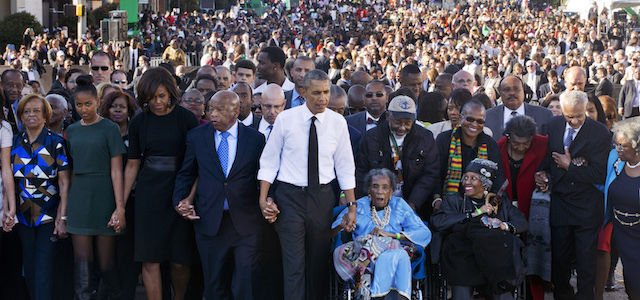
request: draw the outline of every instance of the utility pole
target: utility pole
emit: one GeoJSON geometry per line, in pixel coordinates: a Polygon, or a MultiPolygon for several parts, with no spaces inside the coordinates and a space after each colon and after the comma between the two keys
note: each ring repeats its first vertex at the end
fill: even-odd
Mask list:
{"type": "Polygon", "coordinates": [[[87,26],[86,13],[86,7],[85,0],[74,0],[74,5],[75,3],[77,11],[76,15],[78,16],[77,31],[77,36],[78,40],[82,39],[83,38],[83,34],[85,34],[87,26]]]}

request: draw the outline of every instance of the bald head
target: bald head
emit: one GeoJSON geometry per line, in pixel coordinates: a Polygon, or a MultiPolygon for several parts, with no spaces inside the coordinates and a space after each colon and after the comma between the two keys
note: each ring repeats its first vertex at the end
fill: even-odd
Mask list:
{"type": "Polygon", "coordinates": [[[360,85],[353,85],[348,92],[347,105],[351,114],[355,114],[356,113],[364,110],[365,101],[364,103],[365,86],[360,85]]]}
{"type": "Polygon", "coordinates": [[[366,86],[371,80],[372,82],[372,77],[367,73],[362,71],[356,71],[351,74],[351,84],[352,86],[357,85],[366,86]]]}
{"type": "Polygon", "coordinates": [[[208,105],[211,123],[217,131],[224,132],[231,128],[237,121],[239,110],[240,101],[238,95],[234,92],[225,90],[217,92],[209,101],[208,105]]]}
{"type": "Polygon", "coordinates": [[[284,109],[286,101],[283,90],[278,84],[268,84],[263,90],[261,99],[260,100],[262,114],[264,119],[270,124],[274,124],[276,118],[284,109]]]}
{"type": "Polygon", "coordinates": [[[570,68],[565,71],[565,85],[567,91],[573,90],[584,91],[587,79],[585,71],[581,67],[575,66],[570,68]]]}
{"type": "Polygon", "coordinates": [[[205,74],[212,75],[210,76],[216,77],[216,70],[210,65],[205,65],[201,67],[200,67],[197,72],[196,77],[201,76],[199,75],[205,74]]]}
{"type": "Polygon", "coordinates": [[[473,84],[474,80],[473,75],[466,71],[462,70],[460,70],[453,75],[452,85],[452,89],[454,90],[460,88],[466,89],[471,93],[473,94],[473,84]]]}

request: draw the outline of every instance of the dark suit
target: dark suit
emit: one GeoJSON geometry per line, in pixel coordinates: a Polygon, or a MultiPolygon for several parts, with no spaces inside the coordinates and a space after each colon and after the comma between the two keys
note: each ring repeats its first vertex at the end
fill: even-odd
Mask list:
{"type": "Polygon", "coordinates": [[[60,80],[58,79],[54,81],[51,86],[50,91],[55,90],[65,90],[64,86],[60,80]]]}
{"type": "Polygon", "coordinates": [[[571,164],[567,170],[559,168],[552,158],[552,152],[564,153],[564,138],[566,123],[564,116],[558,116],[551,119],[547,125],[549,131],[547,156],[541,166],[549,175],[549,188],[551,192],[550,221],[552,237],[552,279],[555,287],[554,298],[558,300],[569,299],[574,299],[574,295],[573,289],[569,283],[572,268],[571,263],[575,257],[578,279],[578,292],[575,296],[576,299],[594,299],[594,291],[598,232],[603,222],[604,209],[603,194],[594,186],[604,184],[606,173],[606,162],[611,146],[611,136],[609,131],[604,125],[587,117],[580,130],[570,145],[569,150],[572,158],[582,157],[587,161],[588,165],[578,166],[571,164]]]}
{"type": "Polygon", "coordinates": [[[216,149],[214,134],[215,130],[211,124],[202,125],[188,132],[186,142],[186,153],[181,169],[176,178],[173,199],[174,206],[189,195],[195,179],[199,179],[194,205],[197,213],[201,219],[193,222],[196,235],[196,240],[202,261],[207,299],[252,299],[258,260],[258,242],[263,222],[258,203],[258,183],[257,178],[258,162],[265,143],[264,136],[255,130],[247,127],[238,122],[237,152],[228,176],[225,178],[216,149]],[[222,209],[226,198],[229,210],[222,209]],[[230,295],[233,288],[233,297],[230,295]],[[234,267],[236,271],[230,272],[234,267]]]}
{"type": "Polygon", "coordinates": [[[613,84],[620,84],[622,77],[623,79],[623,74],[617,71],[616,71],[612,74],[611,75],[611,80],[613,84]]]}
{"type": "Polygon", "coordinates": [[[291,108],[292,98],[293,90],[289,90],[291,91],[285,91],[284,93],[286,102],[285,105],[285,109],[287,109],[291,108]]]}
{"type": "MultiPolygon", "coordinates": [[[[551,84],[549,82],[542,84],[538,89],[537,94],[538,92],[538,98],[539,100],[544,98],[549,92],[553,92],[551,84]]],[[[561,85],[560,92],[564,91],[565,90],[565,86],[563,84],[559,84],[561,85]]]]}
{"type": "MultiPolygon", "coordinates": [[[[485,126],[492,130],[494,140],[499,140],[503,137],[504,127],[504,105],[499,105],[486,111],[485,121],[486,120],[485,126]]],[[[532,117],[537,125],[538,134],[546,135],[546,123],[553,115],[549,109],[539,106],[531,105],[524,102],[525,115],[532,117]]]]}
{"type": "Polygon", "coordinates": [[[595,95],[599,97],[599,96],[606,95],[611,97],[613,93],[613,85],[612,83],[609,79],[605,78],[600,81],[596,87],[595,91],[595,95]]]}
{"type": "Polygon", "coordinates": [[[249,127],[253,128],[254,129],[258,130],[259,126],[260,123],[262,118],[254,114],[253,117],[253,122],[249,127]]]}
{"type": "Polygon", "coordinates": [[[320,55],[316,57],[315,62],[316,69],[319,69],[325,72],[327,74],[330,67],[330,63],[329,65],[330,60],[329,57],[327,57],[323,55],[320,55]]]}
{"type": "MultiPolygon", "coordinates": [[[[347,122],[347,124],[352,126],[356,128],[363,136],[367,132],[366,128],[367,122],[367,118],[366,111],[362,111],[353,115],[346,116],[345,118],[347,122]]],[[[377,124],[379,124],[386,119],[386,115],[384,112],[379,119],[377,124]]]]}
{"type": "MultiPolygon", "coordinates": [[[[566,42],[563,41],[558,44],[560,48],[560,54],[566,54],[566,42]]],[[[573,49],[577,48],[577,43],[575,42],[571,42],[570,47],[569,45],[569,50],[573,50],[573,49]]],[[[560,72],[559,74],[561,74],[560,72]]]]}
{"type": "Polygon", "coordinates": [[[628,118],[633,116],[632,114],[634,106],[633,103],[636,96],[636,87],[635,80],[631,79],[625,82],[620,91],[618,99],[618,108],[623,108],[624,110],[623,114],[623,118],[628,118]]]}
{"type": "Polygon", "coordinates": [[[280,47],[280,46],[277,41],[273,38],[270,38],[267,44],[268,47],[280,47]]]}

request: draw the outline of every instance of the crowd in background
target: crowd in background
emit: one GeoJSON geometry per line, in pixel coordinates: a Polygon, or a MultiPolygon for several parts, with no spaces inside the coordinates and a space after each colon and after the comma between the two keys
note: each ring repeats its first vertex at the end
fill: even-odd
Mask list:
{"type": "MultiPolygon", "coordinates": [[[[414,242],[426,249],[431,233],[416,243],[410,236],[427,231],[443,233],[442,272],[458,300],[473,292],[507,298],[520,282],[509,275],[492,279],[496,263],[458,262],[453,250],[493,260],[463,245],[484,245],[486,251],[503,242],[508,254],[528,247],[527,297],[541,299],[551,290],[557,300],[575,296],[568,277],[576,269],[578,299],[602,299],[604,290],[617,288],[612,278],[619,254],[625,267],[625,286],[630,299],[638,299],[639,264],[630,252],[640,241],[636,227],[640,217],[637,198],[640,133],[633,118],[640,115],[640,37],[636,14],[624,20],[609,18],[612,13],[593,4],[587,19],[526,1],[471,1],[448,8],[434,2],[332,1],[304,1],[288,10],[281,2],[269,3],[262,15],[238,6],[219,12],[142,11],[137,26],[140,34],[120,43],[103,41],[97,32],[87,31],[82,38],[66,37],[58,27],[38,35],[27,27],[22,45],[8,45],[0,60],[11,68],[1,75],[5,111],[0,141],[5,192],[0,277],[1,299],[70,299],[74,296],[133,300],[140,273],[150,300],[170,296],[172,286],[175,299],[201,299],[203,294],[215,298],[233,294],[236,298],[297,299],[328,296],[328,270],[315,264],[328,258],[323,250],[327,241],[316,241],[334,229],[414,242]],[[318,139],[330,145],[331,158],[305,150],[298,163],[319,155],[318,179],[291,170],[292,145],[305,145],[317,119],[299,121],[296,116],[324,114],[330,122],[318,116],[318,139]],[[483,234],[484,242],[459,237],[484,215],[492,215],[485,225],[508,233],[523,244],[483,234]],[[335,206],[348,205],[335,224],[295,206],[294,195],[324,211],[335,206]],[[391,206],[410,215],[411,234],[381,215],[391,206]],[[366,233],[355,220],[355,199],[373,208],[357,212],[358,220],[370,214],[377,229],[366,233]],[[199,151],[215,146],[221,169],[209,172],[199,151]],[[38,146],[47,148],[46,165],[33,170],[25,157],[42,150],[38,146]],[[239,162],[251,177],[233,177],[242,144],[249,150],[239,162]],[[325,227],[299,229],[298,214],[325,227]],[[256,211],[237,211],[231,200],[241,198],[256,211]],[[88,207],[80,198],[104,199],[111,204],[88,207]],[[38,178],[40,168],[52,174],[46,181],[34,183],[27,173],[38,178]],[[388,179],[389,193],[377,191],[380,178],[388,179]],[[64,275],[33,283],[52,270],[64,275]],[[235,266],[214,267],[236,256],[235,266]],[[296,129],[311,124],[311,131],[300,136],[296,129]],[[327,207],[316,196],[336,198],[327,207]],[[215,208],[206,208],[205,196],[215,200],[215,208]],[[51,76],[52,86],[43,86],[42,77],[51,76]],[[211,144],[195,134],[214,136],[211,144]],[[45,200],[35,191],[46,186],[45,200]],[[83,148],[101,154],[87,156],[83,148]],[[77,218],[86,209],[90,218],[77,218]],[[39,253],[37,244],[50,245],[39,253]],[[430,221],[429,228],[415,222],[430,221]]],[[[394,284],[400,298],[406,291],[394,284]]],[[[424,263],[437,265],[437,259],[430,258],[424,263]]]]}

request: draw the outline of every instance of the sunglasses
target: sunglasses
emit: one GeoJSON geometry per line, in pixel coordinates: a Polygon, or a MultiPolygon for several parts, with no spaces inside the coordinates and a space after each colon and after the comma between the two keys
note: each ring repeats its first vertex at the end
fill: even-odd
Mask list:
{"type": "Polygon", "coordinates": [[[109,70],[109,66],[93,66],[92,65],[91,70],[96,71],[100,70],[104,71],[108,71],[109,70]]]}
{"type": "Polygon", "coordinates": [[[114,83],[119,84],[125,84],[128,82],[125,80],[114,80],[114,83]]]}
{"type": "Polygon", "coordinates": [[[475,119],[471,117],[465,117],[465,120],[470,123],[476,122],[478,125],[482,125],[485,124],[485,120],[483,119],[475,119]]]}
{"type": "Polygon", "coordinates": [[[367,98],[372,98],[375,94],[375,96],[380,98],[384,96],[385,94],[382,92],[376,92],[378,93],[373,94],[375,93],[366,93],[365,96],[367,98]]]}

